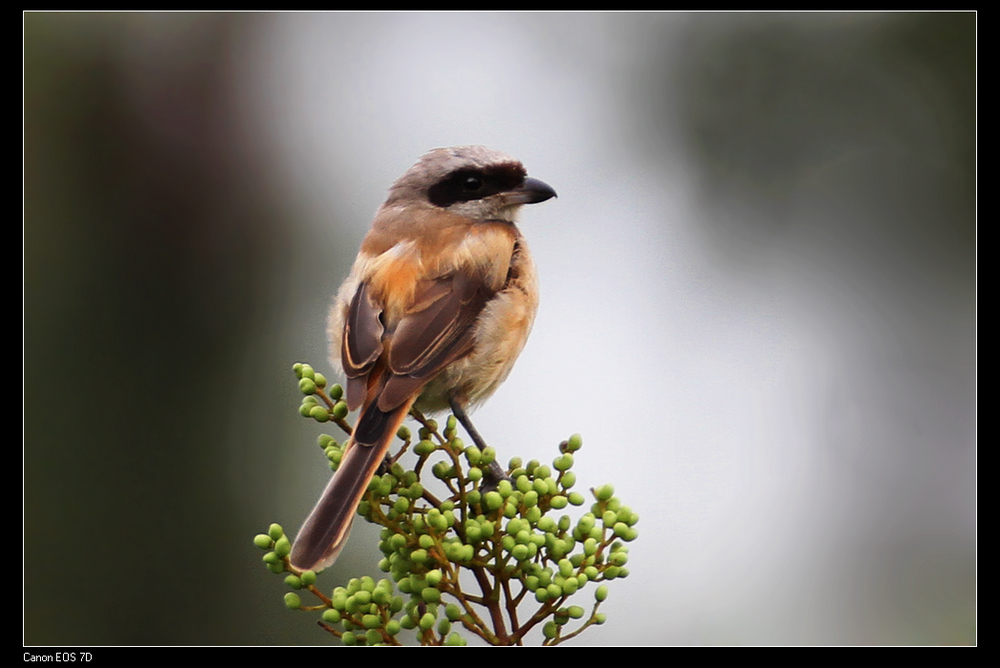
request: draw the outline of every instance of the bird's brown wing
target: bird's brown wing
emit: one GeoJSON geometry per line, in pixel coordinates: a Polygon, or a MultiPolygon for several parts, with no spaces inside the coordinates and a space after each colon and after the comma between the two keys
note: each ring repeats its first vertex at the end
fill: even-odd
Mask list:
{"type": "Polygon", "coordinates": [[[481,281],[462,273],[455,273],[438,279],[423,281],[417,290],[414,308],[402,318],[392,333],[389,345],[387,364],[390,374],[378,398],[378,408],[385,411],[396,407],[449,364],[469,353],[475,342],[475,324],[485,305],[493,294],[481,281]]]}
{"type": "Polygon", "coordinates": [[[369,285],[365,282],[359,285],[349,306],[344,326],[341,354],[342,362],[347,378],[346,398],[349,409],[354,410],[361,406],[366,394],[367,384],[366,379],[383,350],[382,338],[384,331],[382,319],[382,305],[377,303],[371,296],[369,285]]]}
{"type": "Polygon", "coordinates": [[[386,331],[382,306],[372,298],[367,284],[360,285],[348,310],[342,347],[342,360],[348,379],[348,403],[365,404],[339,468],[297,535],[291,555],[291,563],[298,569],[322,569],[333,563],[347,539],[355,511],[372,477],[384,458],[392,439],[424,384],[451,362],[467,354],[474,344],[474,324],[492,294],[483,283],[460,273],[444,277],[422,281],[417,288],[413,305],[392,328],[386,331]]]}

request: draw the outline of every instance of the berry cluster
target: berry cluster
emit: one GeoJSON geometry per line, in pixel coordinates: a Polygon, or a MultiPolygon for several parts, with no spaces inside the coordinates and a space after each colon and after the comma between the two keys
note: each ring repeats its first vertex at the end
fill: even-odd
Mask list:
{"type": "MultiPolygon", "coordinates": [[[[298,592],[286,593],[286,606],[296,609],[321,610],[322,625],[346,644],[400,644],[399,632],[412,629],[421,644],[454,645],[467,642],[457,631],[463,629],[494,645],[522,644],[531,629],[541,628],[543,644],[558,644],[605,620],[598,608],[607,595],[606,582],[627,576],[628,543],[636,538],[637,515],[617,499],[610,484],[591,489],[592,505],[575,521],[561,510],[586,504],[585,494],[575,490],[574,456],[583,444],[578,434],[561,443],[552,465],[514,458],[504,472],[496,466],[494,449],[467,445],[456,435],[456,419],[450,415],[441,431],[436,421],[413,414],[421,425],[416,444],[408,427],[399,429],[400,451],[388,459],[382,473],[374,477],[358,511],[367,520],[381,526],[379,568],[390,576],[377,582],[370,578],[354,579],[328,596],[315,586],[316,575],[310,571],[290,574],[285,582],[294,589],[311,591],[321,604],[304,607],[298,592]],[[595,585],[590,613],[568,600],[588,585],[595,585]],[[398,458],[411,447],[417,459],[413,468],[403,467],[398,458]],[[429,490],[422,481],[427,466],[443,492],[429,490]]],[[[295,365],[303,394],[302,415],[323,422],[334,421],[349,433],[341,387],[334,385],[327,394],[325,379],[306,364],[295,365]]],[[[289,570],[290,543],[279,525],[254,539],[266,551],[264,562],[274,573],[289,570]]],[[[318,440],[334,470],[342,457],[342,446],[325,434],[318,440]]]]}

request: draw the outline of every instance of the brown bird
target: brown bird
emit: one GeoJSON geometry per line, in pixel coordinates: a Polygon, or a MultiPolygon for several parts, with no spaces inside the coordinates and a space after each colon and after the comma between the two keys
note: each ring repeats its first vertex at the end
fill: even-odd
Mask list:
{"type": "Polygon", "coordinates": [[[344,368],[348,408],[362,408],[338,470],[300,530],[291,553],[291,565],[302,570],[319,570],[333,564],[345,543],[358,505],[411,406],[430,413],[451,407],[473,438],[479,440],[464,410],[488,398],[507,377],[531,330],[538,304],[537,276],[527,245],[515,223],[521,205],[546,201],[557,194],[549,185],[527,176],[523,164],[506,154],[476,145],[431,150],[390,187],[387,200],[379,209],[349,275],[339,291],[330,313],[328,330],[333,364],[344,368]]]}

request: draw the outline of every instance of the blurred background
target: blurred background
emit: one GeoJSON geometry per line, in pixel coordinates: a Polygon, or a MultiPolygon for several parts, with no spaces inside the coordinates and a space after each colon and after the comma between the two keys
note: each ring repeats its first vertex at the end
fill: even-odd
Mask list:
{"type": "MultiPolygon", "coordinates": [[[[251,537],[277,521],[293,534],[328,478],[314,423],[298,417],[295,360],[327,370],[324,313],[390,183],[432,147],[477,143],[509,152],[557,190],[560,198],[525,210],[522,226],[539,268],[543,301],[532,337],[508,382],[474,418],[499,455],[552,460],[559,441],[578,431],[585,439],[576,463],[580,489],[608,483],[641,516],[626,579],[611,583],[606,625],[588,630],[574,644],[961,644],[976,643],[976,14],[308,13],[25,13],[24,28],[24,643],[107,645],[337,644],[304,616],[284,609],[282,579],[265,571],[251,537]]],[[[358,524],[343,557],[320,581],[331,588],[359,574],[378,576],[375,532],[358,524]]]]}

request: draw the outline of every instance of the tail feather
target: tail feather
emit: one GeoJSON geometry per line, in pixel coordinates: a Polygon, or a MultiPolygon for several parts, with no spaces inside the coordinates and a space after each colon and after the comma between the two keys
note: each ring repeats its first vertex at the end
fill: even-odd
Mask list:
{"type": "Polygon", "coordinates": [[[393,410],[384,412],[372,406],[362,412],[338,469],[297,535],[290,556],[291,565],[300,570],[321,570],[333,564],[347,540],[356,510],[372,478],[385,457],[391,443],[414,401],[413,397],[393,410]]]}

